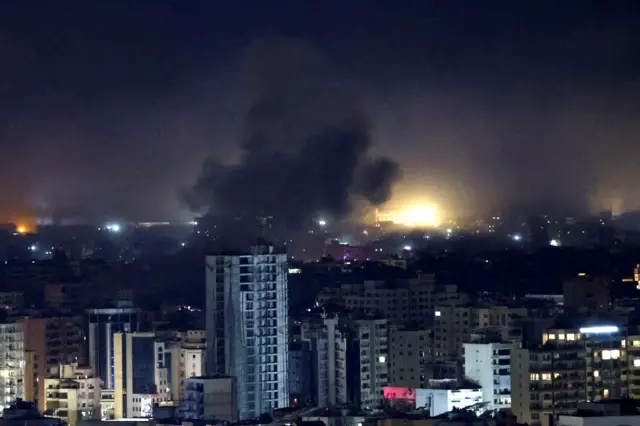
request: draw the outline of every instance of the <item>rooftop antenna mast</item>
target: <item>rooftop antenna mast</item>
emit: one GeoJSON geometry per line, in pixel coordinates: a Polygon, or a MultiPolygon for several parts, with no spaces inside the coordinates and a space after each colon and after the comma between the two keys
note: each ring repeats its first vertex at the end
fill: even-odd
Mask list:
{"type": "Polygon", "coordinates": [[[273,216],[257,216],[258,224],[258,237],[260,241],[264,241],[265,239],[264,230],[266,226],[267,226],[269,221],[273,219],[273,216]]]}

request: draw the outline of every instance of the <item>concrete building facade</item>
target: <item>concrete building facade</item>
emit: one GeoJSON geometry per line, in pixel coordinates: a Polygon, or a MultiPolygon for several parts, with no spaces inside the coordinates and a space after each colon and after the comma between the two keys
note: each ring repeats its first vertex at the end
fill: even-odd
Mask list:
{"type": "Polygon", "coordinates": [[[80,420],[89,419],[100,419],[101,415],[100,400],[101,402],[100,379],[94,376],[89,367],[80,367],[76,364],[60,364],[44,381],[44,386],[46,391],[44,416],[58,418],[72,426],[76,426],[80,420]]]}
{"type": "Polygon", "coordinates": [[[192,420],[217,420],[221,421],[234,422],[238,421],[238,411],[236,381],[233,377],[214,377],[202,376],[200,377],[191,377],[186,379],[185,392],[185,398],[182,404],[182,411],[185,418],[192,420]]]}
{"type": "Polygon", "coordinates": [[[245,253],[206,256],[206,311],[207,339],[207,372],[211,375],[220,375],[236,377],[240,419],[254,418],[265,412],[289,406],[288,378],[288,322],[287,255],[269,244],[258,244],[245,253]]]}
{"type": "Polygon", "coordinates": [[[85,335],[81,316],[56,316],[54,317],[32,318],[26,318],[22,321],[25,339],[25,350],[32,352],[34,357],[35,395],[26,394],[25,398],[36,403],[41,413],[46,409],[45,398],[45,381],[51,369],[56,368],[61,364],[81,363],[85,362],[84,355],[85,335]]]}
{"type": "Polygon", "coordinates": [[[21,323],[2,323],[0,326],[0,402],[6,408],[18,399],[24,399],[24,394],[25,356],[23,327],[21,323]]]}
{"type": "Polygon", "coordinates": [[[489,402],[488,408],[497,410],[508,409],[511,407],[511,362],[510,364],[511,350],[519,348],[519,344],[514,343],[496,342],[473,342],[464,344],[464,349],[465,357],[464,362],[465,376],[480,384],[482,390],[484,402],[489,402]]]}
{"type": "Polygon", "coordinates": [[[167,370],[165,366],[165,346],[164,342],[157,340],[154,333],[138,332],[134,333],[114,333],[114,388],[115,418],[151,417],[153,404],[166,402],[170,391],[167,370]]]}

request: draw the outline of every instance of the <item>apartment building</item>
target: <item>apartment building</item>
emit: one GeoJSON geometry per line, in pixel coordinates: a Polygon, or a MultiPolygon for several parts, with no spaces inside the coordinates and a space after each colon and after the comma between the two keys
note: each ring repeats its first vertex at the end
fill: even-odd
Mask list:
{"type": "Polygon", "coordinates": [[[484,340],[464,344],[464,366],[465,376],[481,385],[483,396],[483,401],[489,402],[488,409],[494,409],[499,410],[511,408],[511,367],[510,359],[512,350],[520,348],[520,344],[487,339],[484,340]]]}
{"type": "Polygon", "coordinates": [[[241,419],[254,418],[265,412],[289,406],[288,378],[288,281],[287,254],[273,246],[262,242],[241,253],[225,253],[205,257],[206,290],[207,370],[208,374],[231,376],[236,377],[237,397],[241,419]]]}
{"type": "Polygon", "coordinates": [[[535,425],[540,424],[546,415],[572,414],[576,410],[578,402],[586,400],[587,396],[586,381],[587,370],[586,349],[580,332],[573,329],[551,329],[544,333],[542,345],[527,349],[512,349],[511,354],[511,386],[512,410],[519,421],[535,425]]]}
{"type": "Polygon", "coordinates": [[[94,376],[90,367],[80,367],[76,364],[62,364],[52,370],[51,374],[44,381],[44,387],[46,391],[44,416],[48,417],[59,418],[70,426],[76,426],[80,420],[91,419],[100,419],[101,415],[100,400],[101,402],[100,379],[94,376]]]}
{"type": "Polygon", "coordinates": [[[363,319],[352,322],[347,351],[347,385],[348,399],[357,406],[365,408],[372,408],[378,406],[384,398],[384,387],[388,385],[388,358],[389,354],[388,331],[388,319],[363,319]]]}
{"type": "Polygon", "coordinates": [[[433,361],[432,350],[431,330],[420,327],[408,325],[393,325],[389,327],[389,337],[390,341],[389,350],[389,386],[398,387],[418,388],[425,387],[429,379],[428,369],[428,365],[433,361]]]}
{"type": "Polygon", "coordinates": [[[165,363],[167,370],[170,392],[167,399],[176,401],[180,401],[184,399],[186,379],[193,377],[199,377],[205,374],[206,344],[194,344],[175,342],[165,342],[165,363]]]}
{"type": "Polygon", "coordinates": [[[521,319],[527,317],[527,309],[502,306],[468,306],[446,305],[437,307],[434,313],[433,332],[433,354],[437,358],[462,359],[464,355],[463,350],[463,344],[471,341],[473,335],[497,335],[500,340],[507,342],[519,342],[522,338],[522,326],[521,319]]]}
{"type": "Polygon", "coordinates": [[[303,322],[301,328],[301,337],[302,347],[300,357],[300,367],[298,373],[303,377],[308,376],[308,386],[301,386],[302,396],[317,406],[330,406],[348,403],[347,378],[347,353],[349,334],[344,325],[341,327],[337,318],[326,318],[321,320],[303,322]],[[305,389],[309,394],[304,395],[305,389]]]}
{"type": "Polygon", "coordinates": [[[0,324],[0,400],[3,406],[7,407],[18,399],[24,399],[25,358],[23,324],[9,322],[0,324]]]}
{"type": "Polygon", "coordinates": [[[85,335],[82,316],[54,316],[38,318],[26,318],[21,321],[24,332],[24,349],[33,353],[35,381],[36,382],[35,395],[25,395],[26,400],[35,402],[42,413],[46,409],[45,398],[45,382],[51,369],[58,368],[60,364],[82,363],[84,356],[85,335]]]}
{"type": "Polygon", "coordinates": [[[182,409],[183,415],[186,419],[195,420],[212,420],[228,422],[234,422],[238,421],[238,411],[236,382],[235,378],[229,377],[207,376],[200,377],[191,377],[186,380],[185,391],[185,398],[182,403],[182,409]]]}
{"type": "Polygon", "coordinates": [[[431,325],[436,306],[457,306],[464,305],[467,301],[467,295],[459,291],[456,285],[436,285],[432,274],[422,274],[418,279],[398,279],[392,285],[384,281],[364,281],[363,283],[343,284],[339,289],[327,288],[320,292],[317,298],[318,304],[334,303],[347,309],[381,316],[397,323],[403,323],[411,320],[417,322],[419,326],[424,327],[431,325]]]}

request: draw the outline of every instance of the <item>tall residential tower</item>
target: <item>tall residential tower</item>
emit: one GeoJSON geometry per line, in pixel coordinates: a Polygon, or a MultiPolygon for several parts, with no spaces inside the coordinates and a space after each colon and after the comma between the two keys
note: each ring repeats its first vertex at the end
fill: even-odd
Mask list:
{"type": "Polygon", "coordinates": [[[253,418],[277,408],[287,407],[289,403],[287,372],[288,354],[288,324],[287,255],[270,244],[260,243],[247,252],[206,256],[206,272],[207,370],[209,374],[236,377],[239,419],[253,418]]]}

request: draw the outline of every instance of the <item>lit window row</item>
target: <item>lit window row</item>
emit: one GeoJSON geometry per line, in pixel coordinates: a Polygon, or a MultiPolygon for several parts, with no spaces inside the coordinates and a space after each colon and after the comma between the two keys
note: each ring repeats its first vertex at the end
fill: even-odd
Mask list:
{"type": "MultiPolygon", "coordinates": [[[[552,376],[552,373],[544,373],[540,374],[536,373],[531,373],[530,376],[530,380],[533,381],[537,381],[541,379],[544,381],[550,381],[552,376]]],[[[553,373],[553,378],[557,378],[561,375],[558,373],[553,373]]]]}
{"type": "Polygon", "coordinates": [[[615,350],[603,350],[602,353],[602,359],[604,360],[615,359],[619,359],[621,355],[621,351],[617,349],[613,349],[615,350]]]}
{"type": "Polygon", "coordinates": [[[580,338],[580,334],[578,333],[571,333],[563,334],[565,333],[561,333],[557,334],[548,334],[548,340],[556,340],[556,336],[558,341],[559,340],[563,340],[572,341],[579,340],[580,338]]]}

